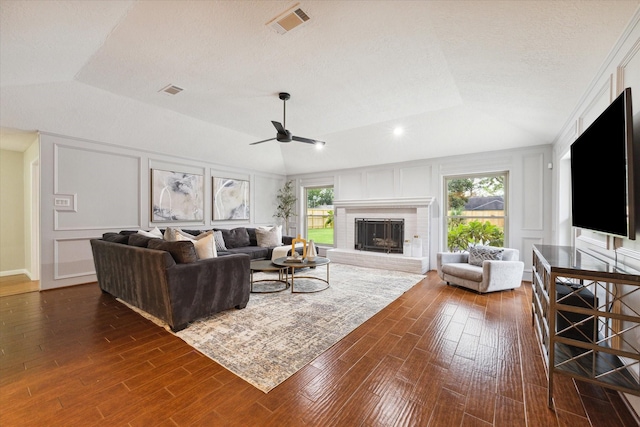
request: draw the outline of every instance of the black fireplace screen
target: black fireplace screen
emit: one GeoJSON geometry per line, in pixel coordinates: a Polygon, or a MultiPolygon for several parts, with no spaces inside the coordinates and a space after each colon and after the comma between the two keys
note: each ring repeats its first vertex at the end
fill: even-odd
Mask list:
{"type": "Polygon", "coordinates": [[[391,253],[403,253],[404,231],[404,219],[377,219],[355,218],[355,249],[367,251],[373,251],[391,253]]]}

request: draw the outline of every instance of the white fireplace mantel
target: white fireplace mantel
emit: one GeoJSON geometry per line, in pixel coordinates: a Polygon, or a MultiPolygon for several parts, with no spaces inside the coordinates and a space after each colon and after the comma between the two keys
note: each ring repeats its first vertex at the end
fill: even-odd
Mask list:
{"type": "Polygon", "coordinates": [[[435,199],[434,197],[421,197],[417,198],[401,198],[379,199],[364,199],[358,200],[354,199],[350,200],[334,200],[333,203],[334,208],[360,208],[364,207],[371,208],[400,208],[398,207],[413,208],[426,207],[431,205],[435,199]]]}
{"type": "Polygon", "coordinates": [[[405,198],[351,199],[334,200],[333,204],[335,213],[334,224],[334,233],[336,248],[327,250],[327,257],[333,261],[367,267],[382,268],[424,274],[429,270],[429,236],[430,206],[435,201],[435,197],[403,197],[405,198]],[[358,250],[354,249],[355,219],[364,216],[371,218],[388,218],[392,216],[397,219],[403,218],[405,228],[405,236],[414,236],[422,240],[421,255],[416,256],[404,254],[389,254],[358,250]]]}

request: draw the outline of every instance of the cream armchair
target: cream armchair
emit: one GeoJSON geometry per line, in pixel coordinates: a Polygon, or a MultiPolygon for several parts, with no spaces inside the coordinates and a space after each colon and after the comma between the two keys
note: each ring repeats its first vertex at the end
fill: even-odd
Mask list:
{"type": "Polygon", "coordinates": [[[440,278],[450,284],[456,284],[483,293],[519,288],[523,278],[524,263],[519,260],[519,251],[515,249],[485,246],[480,249],[480,257],[475,250],[471,253],[472,263],[469,262],[470,252],[437,252],[437,271],[440,278]]]}

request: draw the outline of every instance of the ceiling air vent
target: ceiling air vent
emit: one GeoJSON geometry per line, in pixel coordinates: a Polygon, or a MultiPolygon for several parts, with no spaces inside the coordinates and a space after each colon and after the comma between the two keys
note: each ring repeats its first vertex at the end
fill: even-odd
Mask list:
{"type": "Polygon", "coordinates": [[[280,34],[284,34],[299,26],[310,19],[308,15],[303,10],[298,7],[299,3],[282,14],[265,24],[280,34]]]}
{"type": "Polygon", "coordinates": [[[174,85],[168,85],[159,91],[159,92],[163,92],[167,94],[174,95],[175,95],[183,91],[183,89],[174,85]]]}

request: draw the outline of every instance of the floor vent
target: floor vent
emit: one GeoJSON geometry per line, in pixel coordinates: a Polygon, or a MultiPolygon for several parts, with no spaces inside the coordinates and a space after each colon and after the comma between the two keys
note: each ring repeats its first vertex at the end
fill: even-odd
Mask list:
{"type": "Polygon", "coordinates": [[[265,24],[280,34],[284,34],[303,24],[311,18],[296,4],[295,6],[272,20],[265,24]]]}

